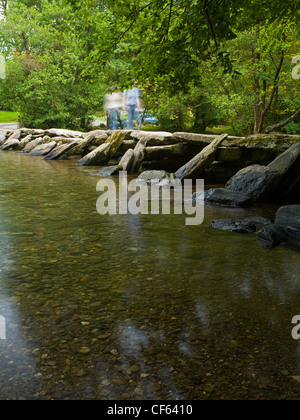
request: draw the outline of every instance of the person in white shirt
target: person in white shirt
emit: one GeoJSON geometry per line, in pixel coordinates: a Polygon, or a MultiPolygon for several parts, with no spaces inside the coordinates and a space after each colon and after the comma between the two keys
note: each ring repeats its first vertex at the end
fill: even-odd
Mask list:
{"type": "Polygon", "coordinates": [[[119,127],[120,116],[119,113],[122,108],[122,93],[117,91],[116,87],[112,86],[111,88],[110,86],[111,93],[105,95],[104,100],[104,108],[107,114],[107,129],[117,130],[119,127]]]}

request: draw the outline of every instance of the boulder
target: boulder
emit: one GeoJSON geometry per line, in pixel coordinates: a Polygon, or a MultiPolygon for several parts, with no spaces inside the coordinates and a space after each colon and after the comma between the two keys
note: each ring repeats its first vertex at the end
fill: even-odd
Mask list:
{"type": "MultiPolygon", "coordinates": [[[[72,155],[76,155],[83,156],[87,154],[91,151],[89,147],[94,145],[94,137],[92,136],[87,136],[87,137],[83,139],[79,139],[76,146],[66,153],[65,154],[66,157],[70,156],[72,153],[72,155]]],[[[74,137],[71,142],[72,143],[77,140],[74,137]]],[[[103,138],[103,143],[105,142],[106,138],[107,137],[103,138]]],[[[56,137],[55,140],[57,139],[56,137]]]]}
{"type": "Polygon", "coordinates": [[[93,145],[98,146],[102,144],[108,138],[110,134],[109,131],[103,130],[93,130],[86,134],[85,138],[88,142],[91,141],[93,142],[93,145]]]}
{"type": "Polygon", "coordinates": [[[133,152],[134,153],[133,160],[131,168],[131,174],[135,174],[138,173],[141,164],[144,159],[146,146],[147,144],[147,138],[141,138],[138,142],[133,152]]]}
{"type": "Polygon", "coordinates": [[[150,171],[145,171],[140,174],[137,179],[137,181],[141,180],[145,181],[149,184],[154,183],[158,183],[165,179],[169,180],[169,175],[166,171],[160,170],[148,170],[150,171]]]}
{"type": "Polygon", "coordinates": [[[137,141],[133,139],[125,140],[127,139],[125,139],[120,147],[119,151],[122,157],[124,153],[131,148],[132,149],[134,149],[137,143],[137,141]]]}
{"type": "Polygon", "coordinates": [[[280,155],[267,166],[257,165],[253,165],[243,169],[230,179],[226,185],[226,188],[233,191],[237,191],[249,194],[251,195],[254,201],[262,201],[267,200],[271,197],[276,194],[277,197],[284,198],[288,197],[300,181],[300,174],[297,167],[300,159],[300,144],[299,142],[289,147],[285,152],[280,155]],[[294,172],[292,172],[294,167],[296,167],[294,172]]]}
{"type": "Polygon", "coordinates": [[[33,136],[34,135],[30,134],[28,135],[21,140],[20,141],[16,148],[16,150],[17,150],[21,151],[31,140],[32,142],[33,136]]]}
{"type": "Polygon", "coordinates": [[[113,131],[113,133],[107,138],[106,143],[110,144],[109,153],[109,159],[114,158],[117,154],[123,143],[127,137],[129,132],[125,130],[116,130],[118,131],[113,131]]]}
{"type": "MultiPolygon", "coordinates": [[[[103,144],[107,139],[109,135],[108,131],[100,130],[96,130],[89,132],[87,136],[82,139],[79,139],[78,144],[73,150],[72,148],[72,154],[75,155],[79,155],[83,156],[89,153],[91,150],[90,151],[91,146],[95,148],[103,144]]],[[[75,140],[74,138],[73,141],[75,140]]]]}
{"type": "Polygon", "coordinates": [[[119,164],[122,168],[123,172],[124,171],[130,172],[134,158],[134,149],[131,149],[131,148],[127,150],[121,159],[119,163],[119,164]]]}
{"type": "Polygon", "coordinates": [[[73,138],[82,138],[86,136],[88,134],[83,132],[75,131],[71,130],[61,129],[52,128],[52,129],[45,130],[45,135],[47,135],[51,137],[62,136],[60,137],[73,138]]]}
{"type": "Polygon", "coordinates": [[[108,158],[108,153],[110,148],[110,144],[106,143],[104,143],[91,152],[89,153],[78,161],[76,165],[79,166],[94,166],[106,164],[106,163],[109,159],[108,158]]]}
{"type": "Polygon", "coordinates": [[[8,134],[8,130],[1,130],[0,133],[0,146],[4,144],[7,138],[8,134]]]}
{"type": "Polygon", "coordinates": [[[180,142],[181,140],[178,139],[168,132],[154,132],[138,131],[134,131],[130,134],[132,138],[137,140],[138,141],[142,139],[146,139],[147,143],[147,146],[161,146],[175,144],[180,142]]]}
{"type": "Polygon", "coordinates": [[[123,170],[122,166],[118,165],[114,165],[116,166],[111,166],[101,169],[98,175],[102,177],[109,177],[115,175],[116,175],[121,171],[123,170]]]}
{"type": "Polygon", "coordinates": [[[294,237],[300,237],[300,205],[288,205],[280,207],[276,214],[275,219],[275,223],[283,228],[288,235],[294,237]]]}
{"type": "Polygon", "coordinates": [[[292,146],[270,164],[269,167],[275,169],[280,173],[282,177],[279,185],[276,191],[276,196],[275,198],[279,197],[281,201],[290,201],[299,203],[300,197],[300,142],[292,146]]]}
{"type": "Polygon", "coordinates": [[[211,223],[211,227],[222,230],[226,231],[239,233],[243,234],[247,234],[254,233],[256,230],[256,225],[252,223],[248,223],[244,221],[240,220],[232,219],[219,219],[217,220],[213,220],[211,223]]]}
{"type": "Polygon", "coordinates": [[[44,157],[44,160],[56,160],[62,157],[64,154],[77,145],[77,141],[72,142],[74,143],[69,143],[60,145],[56,147],[49,153],[44,157]]]}
{"type": "Polygon", "coordinates": [[[256,225],[263,226],[268,225],[272,223],[269,219],[259,216],[250,216],[246,218],[245,217],[244,222],[256,224],[254,225],[258,226],[256,225]]]}
{"type": "Polygon", "coordinates": [[[215,135],[207,134],[201,134],[182,132],[175,132],[173,135],[178,142],[183,142],[187,141],[191,144],[196,144],[203,148],[207,146],[214,140],[216,136],[215,135]]]}
{"type": "Polygon", "coordinates": [[[260,245],[265,246],[277,246],[281,244],[286,242],[288,240],[288,236],[284,229],[279,225],[275,223],[276,224],[269,224],[265,226],[264,226],[258,231],[257,236],[257,240],[260,245]]]}
{"type": "Polygon", "coordinates": [[[15,139],[9,139],[2,145],[1,150],[5,151],[6,150],[11,150],[16,149],[19,143],[19,140],[15,139]]]}
{"type": "Polygon", "coordinates": [[[41,137],[45,136],[45,130],[41,129],[22,128],[21,128],[21,138],[25,137],[31,134],[32,136],[41,137]]]}
{"type": "Polygon", "coordinates": [[[281,176],[285,175],[287,172],[300,156],[300,142],[295,144],[290,147],[283,153],[279,156],[272,162],[267,166],[272,169],[277,171],[281,176]]]}
{"type": "Polygon", "coordinates": [[[127,135],[127,131],[116,130],[118,131],[113,131],[111,135],[107,138],[105,142],[96,148],[96,149],[89,153],[77,162],[77,166],[101,166],[107,164],[108,161],[115,156],[127,135]]]}
{"type": "Polygon", "coordinates": [[[233,191],[223,188],[214,188],[209,190],[205,194],[205,202],[212,204],[215,204],[223,206],[234,207],[243,207],[248,206],[252,203],[252,199],[250,195],[239,192],[233,191]]]}
{"type": "Polygon", "coordinates": [[[21,137],[22,132],[20,131],[22,130],[18,129],[16,131],[15,129],[8,139],[9,140],[15,139],[19,140],[21,137]]]}
{"type": "Polygon", "coordinates": [[[42,144],[46,144],[51,142],[52,141],[50,137],[48,136],[44,136],[43,138],[41,137],[38,138],[30,141],[31,142],[28,142],[22,150],[23,153],[30,153],[33,149],[42,144]]]}
{"type": "Polygon", "coordinates": [[[193,193],[192,198],[192,202],[195,203],[202,203],[203,206],[205,202],[205,196],[206,192],[200,192],[202,191],[198,192],[200,191],[193,193]]]}
{"type": "Polygon", "coordinates": [[[230,179],[226,185],[226,189],[233,191],[242,193],[250,195],[254,201],[262,201],[266,199],[271,196],[274,192],[280,181],[281,177],[280,173],[275,169],[268,167],[260,165],[252,165],[241,170],[234,176],[230,179]]]}
{"type": "Polygon", "coordinates": [[[145,152],[145,160],[147,161],[160,160],[166,158],[171,159],[175,157],[182,156],[180,157],[190,156],[194,156],[197,152],[193,153],[189,148],[187,144],[185,143],[180,143],[176,144],[163,146],[158,146],[146,147],[145,152]]]}
{"type": "Polygon", "coordinates": [[[202,174],[207,167],[215,160],[216,154],[218,149],[224,141],[228,136],[228,134],[223,134],[218,136],[207,146],[199,153],[195,156],[187,163],[180,168],[174,173],[176,177],[181,180],[188,178],[194,178],[202,174]]]}
{"type": "Polygon", "coordinates": [[[51,141],[55,141],[57,145],[67,144],[74,143],[74,142],[79,143],[82,139],[74,137],[70,137],[54,136],[56,137],[51,137],[51,141]]]}
{"type": "Polygon", "coordinates": [[[45,156],[53,150],[56,146],[56,142],[54,141],[53,141],[46,144],[41,144],[35,147],[29,154],[29,156],[45,156]]]}

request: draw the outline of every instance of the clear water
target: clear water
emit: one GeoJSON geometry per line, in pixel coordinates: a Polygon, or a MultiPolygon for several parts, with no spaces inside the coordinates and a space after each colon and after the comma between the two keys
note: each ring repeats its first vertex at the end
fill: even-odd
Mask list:
{"type": "Polygon", "coordinates": [[[6,339],[0,339],[0,399],[233,399],[299,399],[300,383],[291,377],[300,375],[300,345],[291,335],[293,315],[300,314],[300,253],[287,248],[265,249],[257,245],[255,235],[242,235],[211,229],[210,223],[212,219],[253,215],[273,217],[276,209],[264,206],[247,210],[233,210],[207,206],[205,210],[205,222],[199,226],[185,226],[185,215],[101,216],[96,212],[96,201],[99,195],[96,191],[97,177],[91,176],[90,169],[76,167],[73,161],[44,161],[40,158],[25,156],[21,153],[1,152],[0,157],[0,315],[5,318],[6,339]]]}

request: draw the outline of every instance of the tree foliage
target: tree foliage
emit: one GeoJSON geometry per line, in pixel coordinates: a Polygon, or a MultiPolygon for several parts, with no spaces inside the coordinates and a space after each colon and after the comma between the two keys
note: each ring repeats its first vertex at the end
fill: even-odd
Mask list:
{"type": "Polygon", "coordinates": [[[6,80],[1,83],[2,98],[5,98],[6,106],[20,112],[21,123],[29,127],[37,126],[43,128],[54,126],[78,128],[84,129],[92,112],[99,108],[102,93],[100,87],[90,85],[87,76],[82,75],[87,65],[85,60],[89,47],[85,36],[81,36],[80,31],[70,30],[69,23],[73,18],[73,12],[69,7],[58,2],[42,0],[37,4],[33,2],[14,2],[7,11],[6,19],[1,22],[1,37],[2,53],[7,57],[6,68],[6,80]]]}
{"type": "Polygon", "coordinates": [[[137,79],[144,93],[145,106],[158,116],[162,127],[171,130],[183,130],[204,131],[206,127],[219,124],[229,125],[231,132],[237,134],[267,131],[275,128],[297,132],[299,121],[299,81],[291,77],[293,57],[300,53],[299,36],[299,14],[297,1],[263,0],[22,0],[11,0],[9,9],[5,6],[6,18],[0,22],[2,52],[7,58],[7,80],[0,85],[0,95],[10,107],[19,107],[23,122],[29,125],[55,125],[83,127],[91,114],[101,108],[102,98],[108,86],[114,85],[122,89],[130,86],[133,79],[137,79]]]}
{"type": "MultiPolygon", "coordinates": [[[[91,14],[86,11],[105,9],[108,32],[97,31],[98,42],[91,58],[92,69],[109,66],[115,61],[115,51],[120,59],[130,67],[121,69],[122,77],[129,79],[137,78],[144,87],[150,105],[168,126],[188,126],[181,121],[201,120],[201,111],[207,123],[216,120],[215,116],[218,112],[220,122],[232,123],[232,132],[261,132],[273,125],[283,118],[287,121],[290,113],[296,120],[299,103],[299,85],[290,77],[292,56],[299,52],[299,19],[298,2],[294,0],[281,1],[253,0],[147,0],[110,0],[102,1],[86,0],[79,2],[75,0],[69,1],[83,20],[89,21],[91,14]],[[203,108],[196,106],[203,102],[203,108]],[[191,105],[192,98],[196,105],[191,105]]],[[[190,121],[190,129],[196,125],[190,121]]],[[[203,120],[202,129],[206,125],[203,120]]]]}

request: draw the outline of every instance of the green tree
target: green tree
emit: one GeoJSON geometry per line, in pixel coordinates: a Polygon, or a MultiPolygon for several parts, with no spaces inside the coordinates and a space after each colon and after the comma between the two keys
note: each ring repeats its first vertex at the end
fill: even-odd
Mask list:
{"type": "Polygon", "coordinates": [[[300,85],[292,77],[292,57],[300,47],[298,28],[293,24],[275,22],[265,26],[257,25],[237,34],[236,38],[225,43],[223,47],[224,54],[230,56],[231,69],[226,71],[218,63],[217,57],[202,65],[205,84],[213,102],[221,110],[224,120],[232,124],[233,129],[249,133],[258,133],[267,132],[279,128],[296,119],[299,112],[299,93],[300,85]]]}
{"type": "MultiPolygon", "coordinates": [[[[264,0],[164,0],[108,0],[99,2],[98,0],[65,0],[75,8],[81,19],[88,22],[95,11],[105,8],[110,29],[106,35],[101,33],[98,39],[98,47],[95,51],[94,58],[97,62],[105,63],[121,43],[128,40],[136,43],[135,53],[132,57],[132,66],[136,69],[136,74],[145,78],[169,75],[169,84],[176,90],[185,88],[186,83],[194,79],[199,60],[207,59],[213,54],[221,49],[223,41],[235,38],[237,33],[259,23],[264,25],[278,19],[298,21],[299,13],[296,0],[288,0],[283,3],[278,0],[271,2],[264,0]]],[[[227,59],[223,64],[228,65],[227,59]]]]}
{"type": "MultiPolygon", "coordinates": [[[[291,31],[298,34],[299,20],[298,2],[294,0],[281,1],[253,0],[151,0],[108,0],[100,2],[95,0],[67,0],[77,11],[82,20],[88,22],[91,14],[96,10],[105,9],[109,29],[106,34],[100,33],[91,61],[93,68],[110,66],[114,59],[114,51],[119,51],[121,61],[126,55],[126,62],[131,66],[127,71],[128,79],[135,77],[148,86],[156,87],[145,92],[151,97],[150,104],[168,124],[173,122],[176,128],[182,123],[184,127],[191,111],[196,122],[204,116],[214,115],[219,109],[219,119],[232,122],[233,131],[246,132],[262,132],[288,112],[292,114],[292,118],[297,118],[297,103],[291,99],[290,91],[297,90],[288,76],[292,50],[297,55],[296,46],[291,31]],[[154,93],[160,96],[155,102],[154,93]],[[284,102],[283,97],[290,99],[284,102]],[[190,98],[195,100],[194,106],[190,98]],[[203,105],[197,108],[197,103],[203,105]],[[288,108],[283,109],[285,103],[288,108]]],[[[127,74],[124,66],[123,75],[127,74]]]]}
{"type": "Polygon", "coordinates": [[[88,64],[84,61],[90,47],[87,41],[88,36],[86,31],[82,34],[79,27],[74,30],[70,30],[70,23],[74,18],[73,11],[67,6],[63,5],[60,1],[56,2],[41,0],[40,7],[35,7],[14,1],[7,12],[6,19],[0,22],[2,52],[7,58],[7,79],[1,83],[2,96],[10,106],[19,111],[21,123],[29,127],[38,127],[45,128],[56,126],[70,128],[83,129],[87,127],[90,116],[101,107],[103,93],[101,87],[100,76],[92,83],[88,76],[83,74],[88,64]]]}

